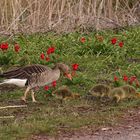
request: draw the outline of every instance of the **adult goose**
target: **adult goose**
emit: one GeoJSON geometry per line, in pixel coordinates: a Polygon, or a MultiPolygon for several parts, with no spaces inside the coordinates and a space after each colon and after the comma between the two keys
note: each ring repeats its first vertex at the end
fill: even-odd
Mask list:
{"type": "Polygon", "coordinates": [[[71,80],[72,80],[71,73],[70,75],[69,71],[70,73],[69,68],[66,64],[61,63],[57,63],[52,69],[46,66],[38,64],[31,65],[19,68],[5,72],[1,74],[0,75],[1,78],[5,78],[5,79],[0,85],[5,84],[13,84],[20,87],[27,87],[23,97],[22,95],[21,99],[24,101],[26,101],[26,98],[29,91],[31,90],[31,95],[33,103],[34,102],[36,102],[34,95],[34,90],[32,90],[36,87],[39,87],[47,85],[53,82],[58,80],[60,76],[60,72],[62,72],[64,75],[65,76],[71,80]]]}

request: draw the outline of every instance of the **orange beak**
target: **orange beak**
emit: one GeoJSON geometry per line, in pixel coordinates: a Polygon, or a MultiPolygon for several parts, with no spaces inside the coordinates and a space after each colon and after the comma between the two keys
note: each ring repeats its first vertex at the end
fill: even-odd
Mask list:
{"type": "Polygon", "coordinates": [[[65,77],[66,77],[71,80],[72,80],[72,78],[71,74],[67,74],[66,72],[65,77]]]}

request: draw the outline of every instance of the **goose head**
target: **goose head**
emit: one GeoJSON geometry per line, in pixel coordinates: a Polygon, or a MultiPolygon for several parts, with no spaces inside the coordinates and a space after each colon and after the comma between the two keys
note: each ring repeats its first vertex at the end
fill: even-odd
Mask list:
{"type": "Polygon", "coordinates": [[[65,65],[67,64],[61,63],[57,63],[54,68],[54,69],[58,69],[62,72],[64,76],[71,80],[72,80],[72,77],[70,73],[70,69],[69,66],[65,65]]]}

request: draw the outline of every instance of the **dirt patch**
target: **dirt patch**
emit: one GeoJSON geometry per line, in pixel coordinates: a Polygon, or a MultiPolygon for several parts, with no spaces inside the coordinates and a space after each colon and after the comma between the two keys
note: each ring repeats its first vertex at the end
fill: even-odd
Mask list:
{"type": "Polygon", "coordinates": [[[139,140],[140,138],[140,106],[139,108],[135,108],[127,111],[123,117],[122,115],[121,121],[118,125],[113,127],[114,126],[108,127],[108,126],[100,128],[88,127],[89,126],[79,129],[81,130],[76,131],[61,129],[60,130],[58,133],[59,134],[55,137],[49,137],[43,134],[39,135],[36,135],[31,138],[31,140],[139,140]]]}
{"type": "Polygon", "coordinates": [[[4,93],[2,92],[7,93],[13,91],[20,88],[18,88],[18,87],[14,85],[4,84],[5,85],[1,85],[0,88],[0,93],[4,93]]]}

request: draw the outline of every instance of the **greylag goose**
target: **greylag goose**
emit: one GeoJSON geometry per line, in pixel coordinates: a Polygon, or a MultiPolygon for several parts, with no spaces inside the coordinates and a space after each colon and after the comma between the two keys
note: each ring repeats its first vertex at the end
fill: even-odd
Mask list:
{"type": "Polygon", "coordinates": [[[0,85],[5,84],[13,84],[20,87],[24,87],[26,86],[27,88],[25,92],[23,97],[21,99],[24,101],[26,101],[26,97],[29,91],[31,90],[31,95],[33,103],[34,102],[36,102],[34,95],[34,90],[32,90],[36,87],[39,87],[47,85],[53,82],[58,80],[60,76],[60,72],[61,70],[64,75],[65,76],[71,80],[72,80],[71,74],[69,74],[69,67],[66,65],[62,63],[57,63],[52,69],[48,67],[43,65],[37,64],[32,65],[19,68],[5,72],[1,74],[0,75],[1,78],[5,78],[5,79],[0,85]]]}

